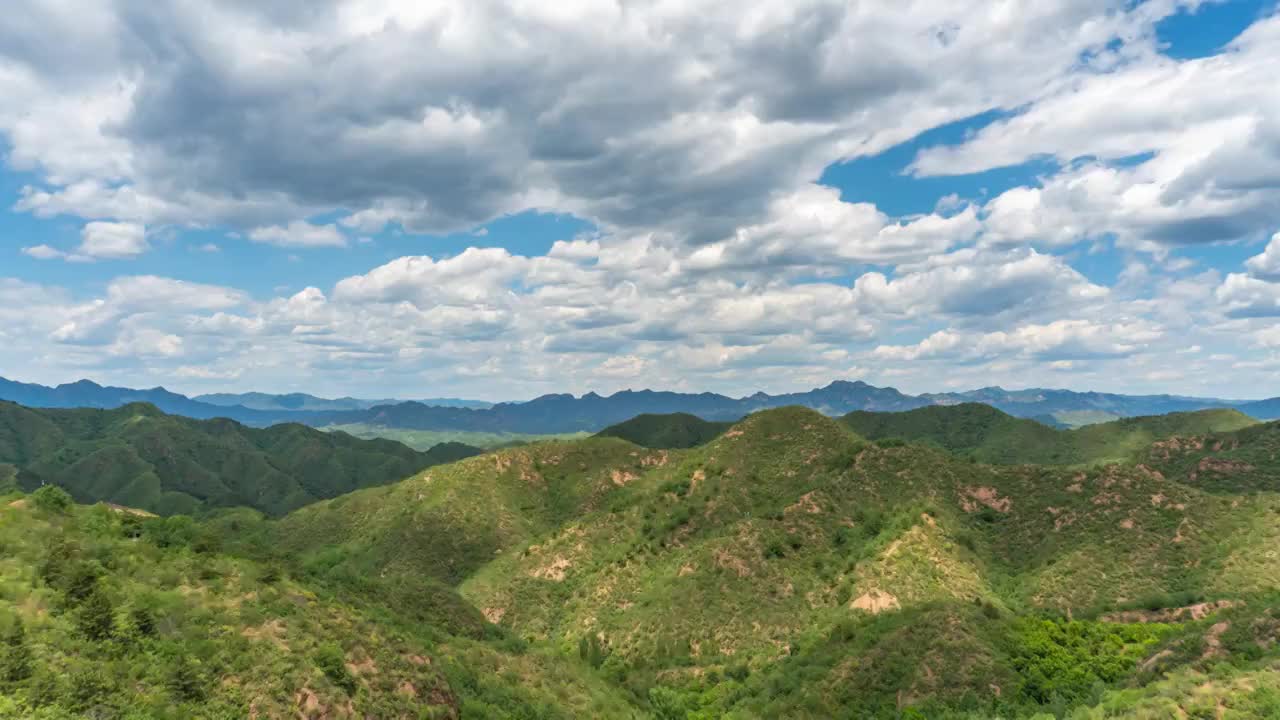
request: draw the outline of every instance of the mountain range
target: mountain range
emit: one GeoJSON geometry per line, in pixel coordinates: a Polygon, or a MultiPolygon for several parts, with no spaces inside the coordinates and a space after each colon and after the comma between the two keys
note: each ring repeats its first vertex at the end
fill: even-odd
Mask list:
{"type": "Polygon", "coordinates": [[[0,398],[32,407],[116,407],[133,402],[147,402],[168,413],[197,418],[227,417],[256,427],[292,421],[318,427],[345,425],[423,430],[542,434],[594,432],[642,414],[688,413],[710,421],[733,421],[760,410],[796,404],[833,417],[856,411],[904,411],[928,406],[980,402],[1017,417],[1033,418],[1050,425],[1074,426],[1126,417],[1231,407],[1257,419],[1280,419],[1280,397],[1257,401],[1248,401],[1166,395],[1131,395],[1046,389],[1006,390],[996,387],[960,392],[909,395],[890,387],[876,387],[861,381],[838,381],[804,392],[771,395],[760,392],[739,399],[714,393],[695,394],[647,390],[625,390],[606,396],[590,392],[581,396],[549,394],[524,402],[504,402],[481,408],[478,401],[453,400],[388,402],[347,398],[327,400],[308,395],[228,394],[188,397],[160,388],[141,390],[101,386],[86,380],[50,387],[0,379],[0,398]]]}
{"type": "MultiPolygon", "coordinates": [[[[363,410],[378,406],[395,404],[403,401],[396,399],[366,399],[347,397],[328,399],[304,393],[274,394],[251,392],[247,393],[222,393],[198,395],[191,399],[198,402],[216,406],[234,408],[238,407],[261,411],[288,412],[314,412],[363,410]]],[[[491,407],[492,403],[454,398],[429,398],[415,401],[428,406],[481,409],[491,407]]]]}
{"type": "Polygon", "coordinates": [[[436,464],[399,445],[288,425],[262,429],[169,416],[144,403],[113,409],[32,409],[0,403],[0,693],[0,718],[145,717],[407,717],[556,720],[583,717],[682,720],[839,717],[902,720],[1169,718],[1265,719],[1280,716],[1280,422],[1260,423],[1233,410],[1201,410],[1058,430],[975,402],[837,417],[800,407],[766,409],[731,424],[678,414],[639,416],[590,438],[543,441],[436,464]],[[128,504],[149,497],[118,494],[124,476],[130,486],[159,485],[158,517],[128,504]],[[203,499],[200,506],[166,502],[166,491],[203,499]],[[295,497],[305,505],[262,503],[258,498],[295,497]]]}

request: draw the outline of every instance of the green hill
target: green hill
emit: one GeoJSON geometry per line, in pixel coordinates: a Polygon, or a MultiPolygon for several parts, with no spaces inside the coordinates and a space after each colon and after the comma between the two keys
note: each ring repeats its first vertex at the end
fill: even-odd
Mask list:
{"type": "Polygon", "coordinates": [[[949,406],[934,406],[897,413],[852,412],[841,419],[859,435],[874,440],[892,438],[931,444],[954,453],[971,456],[978,461],[997,464],[1091,465],[1100,463],[1132,461],[1155,440],[1180,435],[1234,430],[1250,426],[1258,422],[1234,410],[1206,410],[1154,416],[1128,418],[1066,430],[1056,429],[1032,420],[1013,417],[987,405],[969,403],[949,406]]]}
{"type": "Polygon", "coordinates": [[[1246,427],[1235,431],[1173,436],[1151,445],[1144,455],[1144,462],[1170,477],[1211,492],[1280,492],[1280,421],[1246,427]]]}
{"type": "Polygon", "coordinates": [[[1203,692],[1187,680],[1216,666],[1222,679],[1208,695],[1251,712],[1269,712],[1277,692],[1277,620],[1269,614],[1280,590],[1280,559],[1265,550],[1280,543],[1280,495],[1209,492],[1140,464],[1083,468],[977,464],[925,445],[865,441],[843,424],[804,409],[788,408],[754,414],[706,444],[687,450],[647,450],[614,438],[539,444],[432,468],[407,481],[313,504],[240,536],[255,538],[244,553],[277,553],[322,587],[378,593],[411,607],[414,587],[437,582],[456,589],[490,621],[553,654],[582,660],[658,717],[965,718],[1056,716],[1123,717],[1182,692],[1186,708],[1198,707],[1203,692]]]}
{"type": "Polygon", "coordinates": [[[576,661],[529,650],[522,642],[486,625],[479,613],[455,596],[428,620],[403,621],[376,603],[337,597],[289,576],[278,567],[219,553],[217,538],[185,519],[146,518],[124,508],[62,506],[50,487],[32,497],[0,500],[0,593],[0,718],[55,720],[78,718],[407,718],[514,718],[643,717],[620,693],[576,661]]]}
{"type": "Polygon", "coordinates": [[[223,418],[203,421],[168,415],[147,404],[134,404],[111,410],[83,409],[32,409],[0,401],[0,462],[16,467],[18,484],[29,491],[43,484],[58,484],[82,502],[108,501],[163,514],[194,514],[210,508],[248,506],[276,516],[311,502],[357,489],[397,481],[429,466],[477,454],[480,450],[456,443],[442,444],[424,453],[388,440],[363,440],[339,433],[327,433],[291,423],[257,430],[223,418]]]}
{"type": "Polygon", "coordinates": [[[597,437],[617,437],[647,448],[660,449],[685,449],[695,447],[711,441],[732,426],[732,422],[711,422],[687,413],[643,414],[624,422],[609,427],[597,433],[597,437]]]}

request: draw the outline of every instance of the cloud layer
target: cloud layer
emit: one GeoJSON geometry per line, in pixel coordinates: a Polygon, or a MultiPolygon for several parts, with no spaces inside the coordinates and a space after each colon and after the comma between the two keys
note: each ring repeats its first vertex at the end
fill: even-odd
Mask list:
{"type": "Polygon", "coordinates": [[[107,264],[120,270],[104,288],[66,287],[16,277],[1,281],[0,294],[33,297],[29,312],[6,317],[0,360],[16,374],[50,380],[76,374],[214,385],[221,382],[389,393],[423,385],[496,398],[543,391],[649,385],[733,390],[778,389],[855,375],[916,388],[994,382],[1132,387],[1171,381],[1184,391],[1225,391],[1275,379],[1280,288],[1280,97],[1264,91],[1280,62],[1280,18],[1262,17],[1216,56],[1180,61],[1160,53],[1154,24],[1195,1],[1052,0],[1017,8],[976,0],[867,5],[838,2],[431,2],[368,0],[73,3],[21,0],[0,33],[0,123],[9,169],[26,174],[14,211],[38,218],[81,223],[79,243],[15,243],[31,259],[107,264]],[[341,252],[366,235],[462,232],[527,209],[565,213],[590,221],[596,230],[531,256],[489,246],[438,258],[419,253],[352,270],[337,283],[273,297],[130,271],[128,262],[151,252],[154,238],[216,227],[236,234],[232,242],[341,252]],[[923,145],[905,171],[918,178],[946,178],[1045,161],[1050,169],[1031,183],[941,201],[933,212],[900,217],[816,180],[830,164],[870,157],[933,128],[983,114],[996,118],[952,145],[923,145]],[[1217,270],[1178,255],[1184,248],[1257,246],[1242,265],[1217,270]],[[1102,254],[1122,272],[1088,272],[1090,253],[1102,254]],[[1224,382],[1224,365],[1242,379],[1224,382]]]}

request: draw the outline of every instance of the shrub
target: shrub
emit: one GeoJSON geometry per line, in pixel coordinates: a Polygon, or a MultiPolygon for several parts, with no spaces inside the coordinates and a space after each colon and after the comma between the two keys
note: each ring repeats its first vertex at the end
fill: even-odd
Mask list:
{"type": "Polygon", "coordinates": [[[336,686],[343,688],[349,696],[355,693],[356,681],[346,666],[344,652],[336,643],[325,643],[317,650],[314,660],[317,668],[321,670],[336,686]]]}
{"type": "Polygon", "coordinates": [[[584,636],[580,639],[579,646],[579,655],[582,660],[594,668],[600,668],[608,658],[610,652],[606,645],[602,643],[597,635],[592,633],[584,636]]]}
{"type": "Polygon", "coordinates": [[[96,641],[103,641],[112,637],[115,629],[114,607],[110,600],[100,587],[95,587],[93,591],[89,593],[81,605],[77,614],[77,625],[81,633],[91,640],[96,641]]]}
{"type": "Polygon", "coordinates": [[[157,518],[149,520],[144,524],[143,533],[149,540],[159,547],[164,548],[186,546],[191,545],[197,536],[198,528],[194,520],[188,516],[177,515],[166,518],[157,518]]]}
{"type": "Polygon", "coordinates": [[[261,568],[258,577],[260,583],[266,585],[274,585],[282,578],[283,572],[281,567],[275,563],[269,563],[261,568]]]}
{"type": "Polygon", "coordinates": [[[670,481],[664,484],[661,489],[662,492],[674,494],[680,497],[685,497],[689,492],[691,485],[689,480],[684,479],[670,481]]]}
{"type": "Polygon", "coordinates": [[[206,697],[205,681],[197,663],[185,655],[179,655],[172,662],[166,680],[166,685],[172,694],[181,701],[200,702],[206,697]]]}
{"type": "Polygon", "coordinates": [[[655,718],[659,720],[685,720],[688,714],[687,706],[684,696],[675,690],[661,686],[655,686],[649,690],[649,701],[655,718]]]}
{"type": "Polygon", "coordinates": [[[26,640],[25,627],[20,617],[15,617],[8,630],[4,633],[3,642],[0,646],[0,682],[14,683],[24,681],[32,675],[31,652],[26,640]]]}
{"type": "Polygon", "coordinates": [[[70,495],[58,485],[44,485],[31,494],[31,502],[38,509],[46,512],[57,513],[66,513],[74,503],[70,495]]]}

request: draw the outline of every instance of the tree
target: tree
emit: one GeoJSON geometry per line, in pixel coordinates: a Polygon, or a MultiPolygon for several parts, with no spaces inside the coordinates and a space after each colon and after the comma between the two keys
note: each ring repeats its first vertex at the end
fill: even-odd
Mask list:
{"type": "Polygon", "coordinates": [[[4,634],[0,657],[0,681],[11,683],[22,682],[32,675],[31,652],[26,640],[25,627],[20,617],[15,617],[12,624],[4,634]]]}
{"type": "Polygon", "coordinates": [[[154,612],[149,606],[143,605],[139,605],[130,612],[130,620],[135,631],[139,637],[150,637],[155,635],[156,631],[156,618],[154,612]]]}
{"type": "Polygon", "coordinates": [[[74,502],[70,495],[57,485],[44,485],[35,491],[31,496],[31,501],[36,508],[44,511],[56,513],[65,513],[74,502]]]}
{"type": "Polygon", "coordinates": [[[77,618],[79,630],[89,639],[95,641],[101,641],[109,639],[114,634],[115,624],[114,607],[109,597],[102,591],[101,587],[95,587],[79,608],[77,618]]]}
{"type": "Polygon", "coordinates": [[[179,655],[175,659],[170,668],[166,684],[175,697],[181,700],[191,702],[200,702],[205,698],[206,692],[204,679],[197,664],[186,655],[179,655]]]}
{"type": "Polygon", "coordinates": [[[592,632],[580,638],[579,649],[579,657],[590,665],[595,668],[600,668],[610,653],[608,648],[603,644],[598,636],[592,632]]]}

